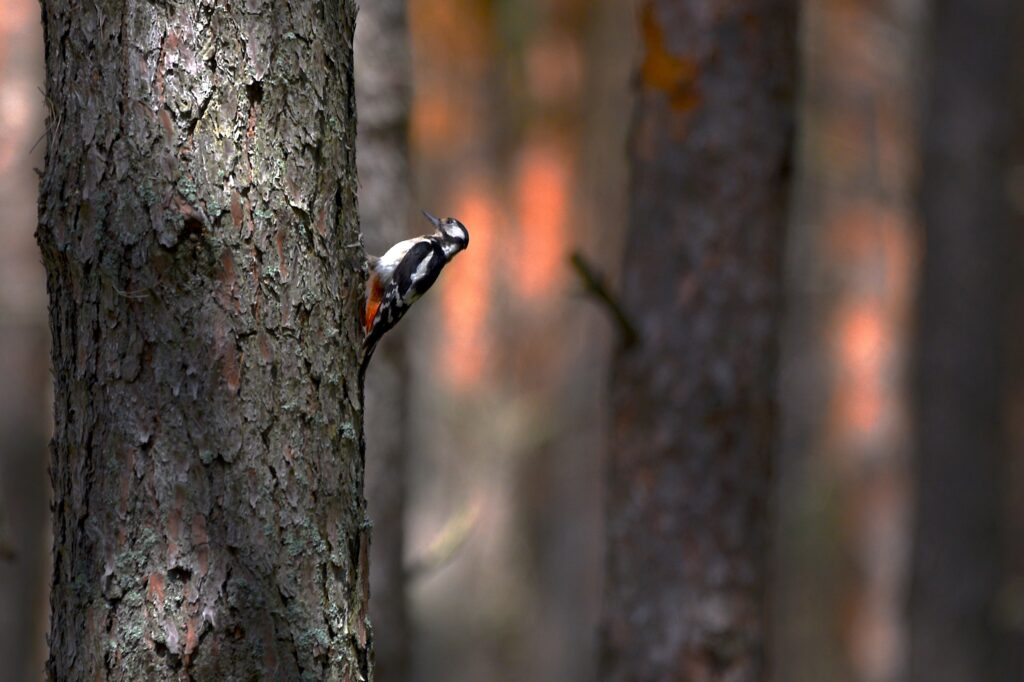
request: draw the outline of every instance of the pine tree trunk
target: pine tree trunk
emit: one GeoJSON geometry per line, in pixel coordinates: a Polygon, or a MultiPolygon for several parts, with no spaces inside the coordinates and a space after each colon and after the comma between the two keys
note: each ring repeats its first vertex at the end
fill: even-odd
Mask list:
{"type": "Polygon", "coordinates": [[[771,461],[775,436],[775,376],[783,241],[790,168],[796,28],[794,1],[782,0],[733,2],[654,0],[645,4],[641,18],[645,53],[641,67],[631,147],[633,169],[631,219],[624,273],[623,301],[641,335],[640,345],[615,361],[612,386],[613,417],[608,496],[608,585],[604,629],[604,679],[615,681],[760,680],[763,676],[767,519],[771,461]]]}
{"type": "Polygon", "coordinates": [[[355,9],[349,3],[306,0],[178,3],[62,2],[43,2],[51,113],[38,236],[48,277],[55,388],[53,462],[55,549],[48,675],[57,680],[133,680],[366,679],[369,674],[365,505],[362,492],[362,406],[357,378],[364,260],[356,216],[352,44],[355,9]]]}
{"type": "Polygon", "coordinates": [[[1013,142],[1010,113],[1014,54],[1021,11],[1018,0],[942,0],[933,4],[928,84],[922,137],[923,167],[919,200],[924,231],[924,248],[917,331],[919,354],[916,382],[916,502],[910,602],[910,679],[923,682],[1021,679],[1009,670],[1006,626],[998,617],[1010,611],[998,607],[1006,568],[1002,534],[1009,447],[1003,415],[1008,373],[1006,340],[1010,313],[1011,280],[1019,266],[1007,199],[1008,153],[1013,142]]]}

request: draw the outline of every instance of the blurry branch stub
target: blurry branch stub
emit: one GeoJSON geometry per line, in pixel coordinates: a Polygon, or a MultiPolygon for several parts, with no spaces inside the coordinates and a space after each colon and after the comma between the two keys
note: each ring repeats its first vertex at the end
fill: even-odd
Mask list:
{"type": "Polygon", "coordinates": [[[579,251],[574,251],[569,258],[570,264],[579,277],[586,293],[592,296],[612,317],[618,327],[621,346],[623,350],[628,350],[638,343],[640,337],[618,298],[613,295],[607,286],[603,278],[579,251]]]}
{"type": "Polygon", "coordinates": [[[47,275],[55,397],[51,473],[54,490],[54,566],[48,678],[56,680],[368,679],[372,672],[368,619],[368,539],[363,492],[361,387],[357,383],[364,262],[356,214],[355,123],[352,47],[355,8],[349,2],[308,0],[131,4],[102,0],[81,5],[45,0],[46,94],[51,110],[39,211],[38,239],[47,275]]]}
{"type": "Polygon", "coordinates": [[[776,433],[776,361],[780,323],[781,268],[791,164],[797,27],[795,0],[654,0],[644,3],[640,16],[643,48],[630,147],[632,180],[621,306],[644,333],[642,346],[614,358],[611,390],[613,413],[608,468],[607,579],[603,633],[602,677],[606,682],[763,680],[767,622],[765,604],[770,472],[776,433]]]}
{"type": "Polygon", "coordinates": [[[477,526],[480,514],[480,505],[472,502],[456,512],[439,531],[422,554],[412,559],[406,567],[405,574],[410,581],[425,577],[450,563],[465,546],[473,531],[477,526]]]}

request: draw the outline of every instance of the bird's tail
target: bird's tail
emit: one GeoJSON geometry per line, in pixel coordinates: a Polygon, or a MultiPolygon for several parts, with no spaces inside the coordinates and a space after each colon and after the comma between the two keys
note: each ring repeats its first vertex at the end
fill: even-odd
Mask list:
{"type": "Polygon", "coordinates": [[[359,372],[359,379],[360,385],[363,385],[368,367],[376,346],[376,341],[368,338],[364,344],[364,350],[359,372]]]}

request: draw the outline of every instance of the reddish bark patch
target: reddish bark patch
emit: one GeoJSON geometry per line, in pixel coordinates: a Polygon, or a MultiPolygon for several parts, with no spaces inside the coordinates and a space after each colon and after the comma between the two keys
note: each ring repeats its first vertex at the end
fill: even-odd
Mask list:
{"type": "Polygon", "coordinates": [[[154,572],[149,577],[147,583],[147,596],[150,601],[162,608],[164,603],[165,595],[165,579],[162,574],[154,572]]]}
{"type": "Polygon", "coordinates": [[[186,627],[186,633],[184,654],[186,662],[187,663],[191,655],[195,650],[198,643],[198,637],[196,625],[197,621],[195,618],[190,618],[186,627]]]}
{"type": "Polygon", "coordinates": [[[261,331],[258,336],[258,343],[260,356],[264,364],[269,364],[272,360],[272,352],[270,347],[268,335],[261,331]]]}
{"type": "Polygon", "coordinates": [[[165,108],[160,111],[158,118],[166,134],[168,143],[174,139],[174,128],[169,111],[165,108]]]}
{"type": "Polygon", "coordinates": [[[222,286],[218,294],[219,303],[225,308],[233,309],[236,313],[240,311],[240,304],[236,291],[236,273],[234,263],[234,258],[229,248],[225,248],[220,258],[221,268],[218,278],[222,286]]]}
{"type": "Polygon", "coordinates": [[[232,221],[235,227],[239,229],[243,226],[243,211],[241,203],[241,197],[237,190],[233,190],[232,193],[230,203],[230,212],[232,217],[232,221]]]}
{"type": "Polygon", "coordinates": [[[278,663],[275,640],[271,630],[268,628],[263,630],[264,657],[263,662],[266,669],[272,671],[277,669],[278,663]]]}
{"type": "Polygon", "coordinates": [[[222,270],[220,278],[221,282],[228,286],[233,286],[235,278],[235,274],[233,258],[230,249],[225,249],[222,254],[221,260],[222,270]]]}
{"type": "Polygon", "coordinates": [[[223,357],[222,372],[226,385],[230,393],[235,394],[238,392],[240,385],[240,369],[239,354],[234,344],[227,344],[223,357]]]}
{"type": "Polygon", "coordinates": [[[664,32],[655,15],[653,4],[648,2],[643,9],[641,22],[646,51],[640,72],[642,81],[645,86],[665,92],[673,109],[680,111],[691,111],[701,102],[697,87],[698,65],[695,59],[672,54],[666,47],[664,32]]]}

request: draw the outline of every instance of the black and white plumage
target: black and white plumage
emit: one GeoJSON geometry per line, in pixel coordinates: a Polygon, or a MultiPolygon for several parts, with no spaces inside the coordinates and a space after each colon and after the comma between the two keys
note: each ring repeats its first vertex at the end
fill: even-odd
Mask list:
{"type": "Polygon", "coordinates": [[[454,218],[439,219],[424,211],[424,215],[438,229],[432,234],[403,241],[396,244],[380,257],[368,257],[369,273],[366,292],[364,354],[363,367],[367,365],[376,345],[384,334],[395,326],[408,310],[435,282],[444,266],[458,253],[468,247],[469,235],[464,225],[454,218]]]}

